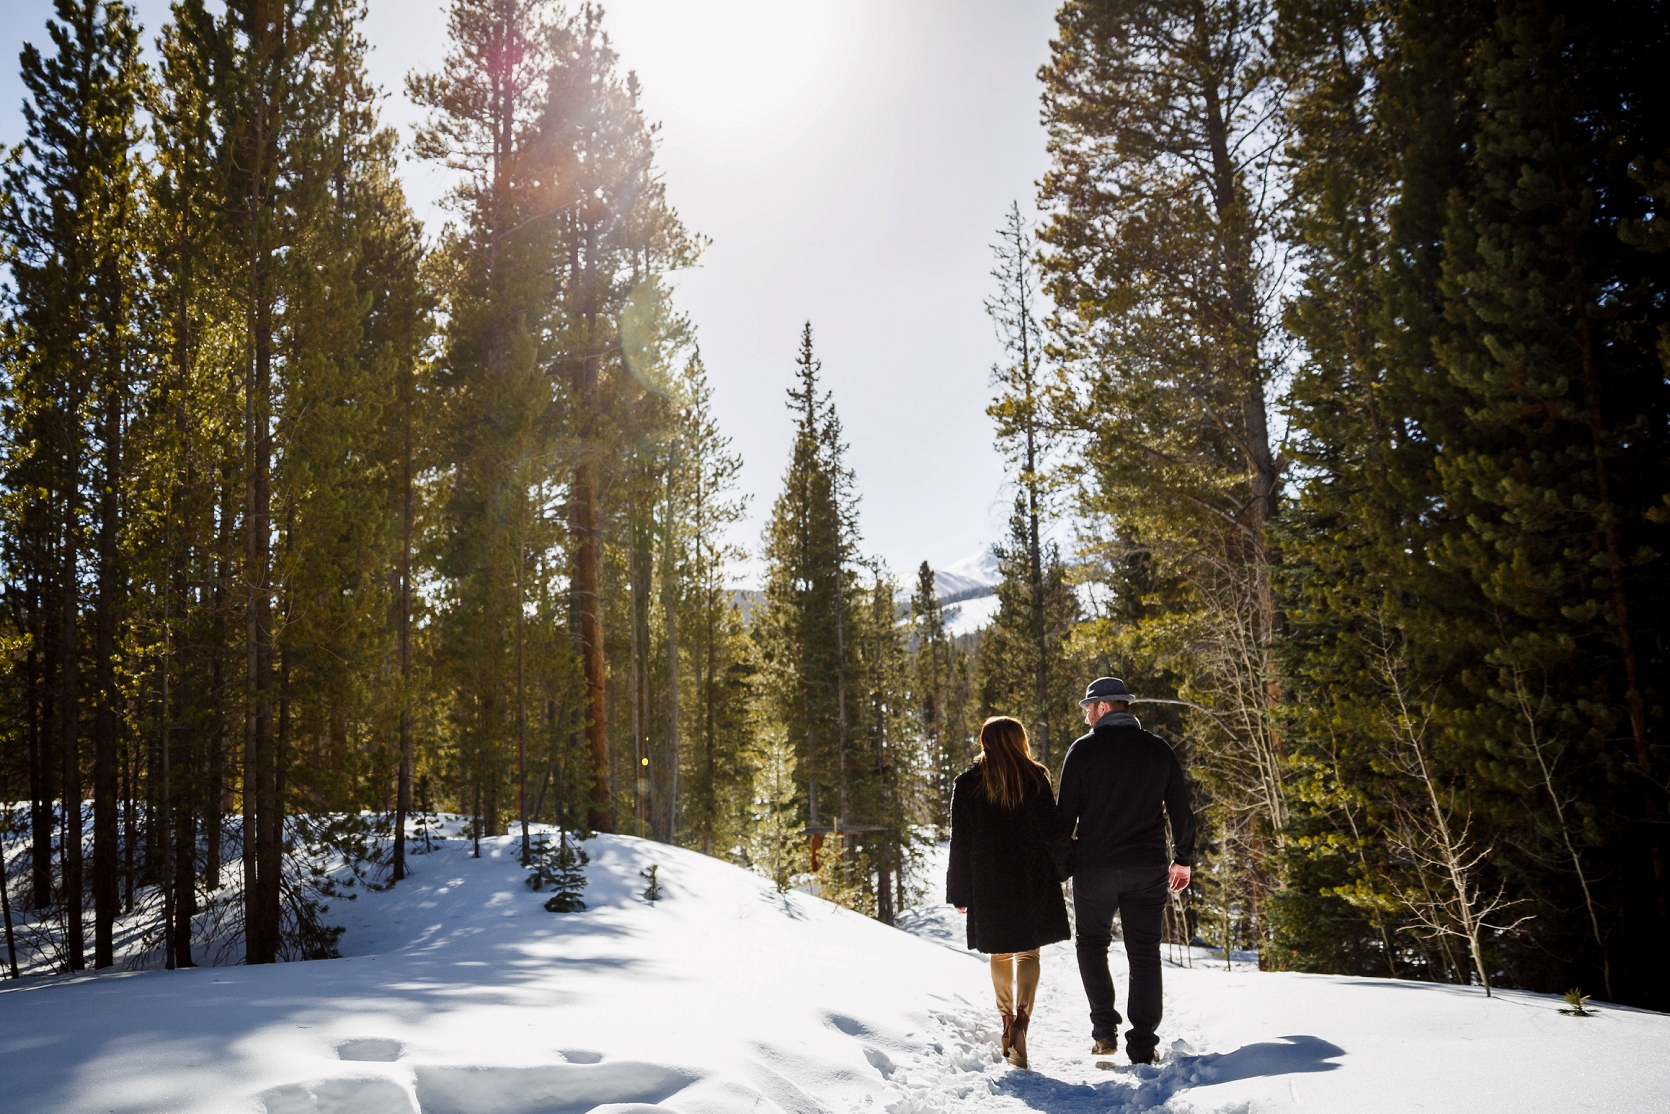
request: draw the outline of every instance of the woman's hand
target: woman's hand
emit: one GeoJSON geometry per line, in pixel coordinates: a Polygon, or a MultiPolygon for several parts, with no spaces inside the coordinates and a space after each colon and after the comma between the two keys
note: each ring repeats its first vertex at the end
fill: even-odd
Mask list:
{"type": "Polygon", "coordinates": [[[956,907],[956,911],[960,914],[966,914],[967,910],[967,907],[956,907]]]}

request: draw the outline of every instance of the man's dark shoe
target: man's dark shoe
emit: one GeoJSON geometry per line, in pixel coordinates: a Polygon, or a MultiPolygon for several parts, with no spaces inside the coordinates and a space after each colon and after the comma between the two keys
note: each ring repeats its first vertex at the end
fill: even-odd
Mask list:
{"type": "Polygon", "coordinates": [[[1147,1064],[1157,1064],[1159,1061],[1159,1056],[1157,1050],[1151,1050],[1145,1056],[1137,1054],[1133,1052],[1129,1053],[1132,1065],[1147,1064]]]}
{"type": "Polygon", "coordinates": [[[1118,1048],[1117,1038],[1096,1039],[1091,1050],[1094,1055],[1112,1055],[1116,1053],[1118,1048]]]}

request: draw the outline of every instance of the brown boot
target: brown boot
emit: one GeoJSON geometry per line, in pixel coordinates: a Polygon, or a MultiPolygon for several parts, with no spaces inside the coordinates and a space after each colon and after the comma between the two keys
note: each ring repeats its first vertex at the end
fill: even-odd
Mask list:
{"type": "Polygon", "coordinates": [[[1017,1010],[1011,1033],[1011,1049],[1008,1056],[1009,1061],[1017,1068],[1027,1068],[1026,1034],[1030,1019],[1028,1011],[1024,1006],[1017,1010]]]}
{"type": "Polygon", "coordinates": [[[1000,1044],[1001,1053],[1007,1059],[1012,1046],[1012,1034],[1016,1019],[1014,1014],[1004,1012],[1002,1016],[1002,1034],[1000,1044]]]}

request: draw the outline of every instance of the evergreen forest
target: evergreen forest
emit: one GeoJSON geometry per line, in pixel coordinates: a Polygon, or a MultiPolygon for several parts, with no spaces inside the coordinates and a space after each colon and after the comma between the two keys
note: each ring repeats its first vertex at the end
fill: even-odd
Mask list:
{"type": "Polygon", "coordinates": [[[1203,830],[1192,883],[1167,916],[1168,939],[1256,952],[1261,967],[1557,991],[1670,1009],[1670,753],[1665,742],[1670,500],[1670,11],[1661,0],[1063,0],[1037,87],[1050,165],[1034,196],[992,216],[988,315],[1003,357],[965,372],[1007,471],[993,619],[962,629],[928,562],[899,573],[866,547],[836,368],[824,369],[812,322],[785,322],[778,394],[794,439],[760,537],[738,540],[749,509],[692,321],[673,294],[707,242],[680,218],[629,61],[616,56],[601,7],[550,0],[449,0],[445,64],[405,80],[426,121],[408,144],[380,118],[360,0],[175,0],[165,26],[143,29],[124,0],[58,0],[19,57],[24,140],[0,164],[0,809],[7,974],[269,962],[334,956],[332,904],[418,872],[443,815],[464,838],[519,834],[529,863],[547,843],[528,824],[636,835],[721,857],[888,923],[943,890],[925,866],[985,716],[1016,715],[1052,774],[1083,727],[1075,700],[1093,676],[1124,677],[1143,721],[1183,757],[1203,830]],[[424,226],[401,188],[407,159],[449,175],[444,225],[424,226]]]}

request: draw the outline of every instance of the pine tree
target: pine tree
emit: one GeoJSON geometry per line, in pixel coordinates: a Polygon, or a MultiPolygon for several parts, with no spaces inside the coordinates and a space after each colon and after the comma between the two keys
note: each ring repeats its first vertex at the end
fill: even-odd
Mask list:
{"type": "MultiPolygon", "coordinates": [[[[1473,706],[1455,726],[1456,737],[1480,733],[1489,744],[1474,766],[1504,795],[1496,821],[1505,832],[1518,829],[1531,785],[1541,841],[1563,848],[1573,875],[1560,889],[1582,889],[1586,913],[1561,926],[1605,967],[1607,942],[1569,823],[1553,815],[1564,792],[1613,817],[1602,830],[1652,829],[1668,814],[1643,689],[1662,667],[1641,632],[1659,629],[1667,602],[1662,568],[1669,536],[1650,516],[1670,481],[1665,368],[1659,348],[1667,280],[1661,260],[1622,241],[1621,226],[1656,209],[1631,167],[1666,146],[1661,83],[1648,76],[1656,54],[1643,43],[1659,26],[1645,11],[1573,11],[1558,23],[1530,11],[1504,12],[1470,61],[1480,106],[1473,159],[1474,188],[1451,196],[1445,231],[1446,256],[1439,291],[1449,326],[1435,347],[1438,360],[1466,399],[1468,423],[1438,456],[1436,472],[1457,522],[1434,553],[1440,566],[1464,573],[1482,594],[1477,612],[1459,614],[1450,629],[1468,640],[1481,668],[1467,685],[1473,706]],[[1532,749],[1571,753],[1561,785],[1529,768],[1532,749]],[[1607,766],[1628,774],[1629,788],[1614,797],[1597,774],[1607,766]]],[[[1670,922],[1670,888],[1662,839],[1645,836],[1634,859],[1650,882],[1649,901],[1619,895],[1618,917],[1638,933],[1670,922]]],[[[1616,863],[1623,850],[1598,857],[1616,863]]],[[[1562,970],[1551,981],[1576,981],[1562,970]]]]}
{"type": "Polygon", "coordinates": [[[566,25],[554,48],[557,57],[541,122],[541,140],[564,160],[564,172],[554,175],[564,248],[559,272],[562,318],[558,362],[569,390],[572,475],[568,508],[573,562],[571,585],[589,701],[586,727],[594,771],[592,828],[607,828],[612,812],[607,670],[605,648],[605,534],[610,518],[601,500],[609,464],[628,411],[643,392],[628,363],[620,332],[633,295],[658,275],[690,264],[699,245],[666,202],[664,186],[654,168],[654,130],[643,117],[635,75],[619,77],[616,55],[601,25],[602,10],[588,5],[566,25]]]}
{"type": "Polygon", "coordinates": [[[680,452],[673,475],[681,513],[667,517],[679,566],[677,607],[683,609],[681,652],[691,695],[681,731],[690,744],[680,753],[684,770],[683,841],[710,855],[737,858],[743,846],[758,758],[756,736],[758,728],[757,657],[729,585],[731,570],[742,555],[740,548],[725,541],[725,531],[745,514],[746,497],[734,494],[742,463],[712,416],[712,393],[698,352],[685,365],[679,392],[685,404],[681,423],[680,452]]]}
{"type": "Polygon", "coordinates": [[[746,862],[754,869],[772,880],[777,892],[786,893],[806,865],[809,842],[799,817],[795,747],[780,730],[767,729],[761,746],[745,848],[746,862]]]}
{"type": "Polygon", "coordinates": [[[910,710],[913,701],[905,631],[896,599],[897,587],[879,564],[872,568],[872,580],[859,649],[867,692],[866,724],[873,755],[873,787],[864,812],[876,829],[862,840],[874,869],[876,918],[892,925],[899,910],[908,905],[908,879],[919,856],[920,828],[928,813],[922,793],[923,752],[910,710]]]}
{"type": "Polygon", "coordinates": [[[630,381],[622,381],[622,451],[614,484],[620,519],[610,532],[624,540],[629,668],[626,715],[613,718],[630,729],[634,813],[639,833],[674,843],[678,831],[683,657],[678,646],[682,601],[681,572],[686,560],[686,525],[678,519],[690,478],[684,442],[688,417],[683,378],[677,370],[679,358],[695,359],[690,322],[673,308],[669,291],[653,271],[637,279],[621,312],[619,328],[630,381]]]}
{"type": "Polygon", "coordinates": [[[543,904],[547,911],[564,913],[585,911],[586,905],[581,896],[588,882],[584,869],[589,862],[589,856],[577,839],[573,839],[566,828],[559,832],[558,844],[554,850],[547,847],[546,856],[548,864],[546,868],[554,894],[543,904]]]}
{"type": "Polygon", "coordinates": [[[633,78],[621,77],[595,8],[568,17],[557,4],[458,4],[450,68],[413,88],[436,111],[419,153],[463,160],[458,220],[428,259],[396,178],[397,141],[377,123],[354,0],[181,1],[163,31],[153,89],[126,6],[64,0],[52,59],[26,53],[33,142],[10,164],[2,231],[10,281],[0,334],[6,433],[0,520],[6,605],[0,635],[19,667],[0,676],[0,781],[31,799],[31,941],[81,963],[80,784],[92,772],[94,963],[112,961],[116,914],[129,912],[162,966],[331,954],[319,857],[339,852],[362,873],[385,866],[375,835],[393,823],[392,879],[405,875],[408,815],[428,845],[431,781],[496,832],[515,792],[525,832],[543,813],[573,830],[612,814],[624,716],[606,714],[626,657],[626,552],[636,554],[641,714],[657,836],[693,839],[688,779],[705,766],[703,839],[743,857],[758,753],[757,649],[730,594],[723,531],[739,512],[730,492],[738,464],[713,422],[691,335],[660,276],[690,261],[697,247],[666,203],[633,78]],[[426,359],[431,306],[444,313],[445,341],[426,359]],[[204,936],[239,922],[243,939],[204,936]],[[240,801],[243,825],[223,824],[240,801]]]}
{"type": "MultiPolygon", "coordinates": [[[[84,968],[82,768],[84,630],[92,626],[95,966],[110,965],[117,900],[116,743],[118,691],[114,663],[121,595],[118,556],[127,405],[134,384],[136,305],[143,296],[135,265],[143,176],[137,155],[137,110],[146,93],[137,28],[125,3],[58,0],[47,28],[55,52],[48,58],[31,43],[21,53],[26,135],[20,158],[7,167],[0,231],[11,276],[7,302],[11,445],[6,484],[22,503],[13,507],[18,540],[30,536],[19,556],[36,602],[53,716],[32,727],[39,762],[56,740],[63,811],[61,892],[67,920],[66,967],[84,968]],[[90,623],[83,623],[80,561],[96,552],[97,585],[90,623]],[[84,538],[83,511],[98,523],[96,544],[84,538]]],[[[43,809],[36,803],[36,873],[40,890],[43,809]]],[[[45,700],[35,700],[31,712],[45,714],[45,700]]]]}
{"type": "Polygon", "coordinates": [[[447,476],[440,501],[437,570],[449,587],[441,618],[446,672],[456,697],[450,715],[457,753],[460,795],[489,835],[498,833],[501,758],[518,725],[515,681],[522,643],[521,572],[530,546],[530,464],[545,458],[552,400],[539,339],[551,314],[545,265],[560,242],[550,220],[527,222],[552,200],[540,185],[553,171],[538,133],[551,73],[552,4],[459,0],[448,15],[451,51],[440,73],[409,78],[408,93],[433,113],[417,138],[416,153],[464,172],[450,200],[461,219],[441,248],[448,260],[441,297],[448,324],[436,380],[437,406],[447,476]]]}
{"type": "Polygon", "coordinates": [[[1266,54],[1272,4],[1070,0],[1057,14],[1059,33],[1042,76],[1053,164],[1042,184],[1041,201],[1051,209],[1042,261],[1066,364],[1053,409],[1079,447],[1076,473],[1090,530],[1085,552],[1111,571],[1101,579],[1118,587],[1116,567],[1135,552],[1160,566],[1153,571],[1183,587],[1147,633],[1165,643],[1166,666],[1185,680],[1175,697],[1210,711],[1189,721],[1200,738],[1194,759],[1213,779],[1222,806],[1258,815],[1251,864],[1255,907],[1269,879],[1259,848],[1281,838],[1288,812],[1280,729],[1284,692],[1276,655],[1283,625],[1271,575],[1282,557],[1265,530],[1277,513],[1285,462],[1274,439],[1272,397],[1287,354],[1280,320],[1279,161],[1284,139],[1279,90],[1266,54]]]}
{"type": "MultiPolygon", "coordinates": [[[[1483,28],[1478,8],[1430,6],[1397,13],[1294,3],[1282,8],[1276,58],[1292,91],[1286,106],[1295,131],[1294,235],[1306,282],[1287,319],[1309,354],[1290,390],[1299,427],[1296,459],[1322,481],[1300,484],[1280,530],[1286,561],[1284,596],[1294,627],[1287,674],[1294,679],[1293,757],[1300,808],[1273,914],[1282,962],[1304,968],[1399,974],[1442,968],[1446,961],[1404,932],[1393,889],[1396,859],[1382,837],[1385,815],[1376,739],[1382,734],[1385,694],[1369,650],[1426,600],[1457,602],[1467,589],[1424,557],[1437,522],[1420,509],[1438,497],[1431,468],[1436,443],[1413,433],[1448,425],[1460,405],[1432,366],[1430,339],[1441,327],[1436,296],[1445,194],[1465,177],[1464,57],[1483,28]]],[[[1427,679],[1450,671],[1447,638],[1407,642],[1427,679]]]]}
{"type": "Polygon", "coordinates": [[[646,868],[639,871],[640,875],[646,883],[645,888],[642,893],[643,898],[652,905],[663,896],[662,889],[658,876],[658,864],[651,864],[646,868]]]}
{"type": "Polygon", "coordinates": [[[1025,534],[1017,540],[1024,547],[1028,659],[1032,672],[1031,698],[1023,705],[1033,733],[1036,754],[1046,766],[1052,763],[1052,739],[1059,739],[1063,756],[1069,735],[1051,735],[1054,717],[1050,699],[1060,680],[1055,674],[1058,654],[1050,648],[1060,640],[1060,631],[1051,631],[1046,583],[1046,542],[1044,536],[1050,491],[1046,463],[1052,441],[1042,363],[1044,348],[1038,317],[1037,264],[1032,232],[1014,202],[993,250],[998,262],[992,273],[998,284],[998,294],[986,302],[986,311],[997,329],[1009,362],[993,366],[993,382],[1000,390],[987,412],[997,422],[997,441],[1020,491],[1017,513],[1024,515],[1025,534]]]}
{"type": "Polygon", "coordinates": [[[966,653],[947,633],[932,568],[925,560],[919,568],[916,589],[911,599],[914,647],[913,657],[914,671],[913,688],[924,748],[929,807],[935,829],[942,838],[948,837],[953,782],[973,758],[972,735],[966,714],[968,677],[966,653]]]}
{"type": "Polygon", "coordinates": [[[794,748],[797,776],[807,784],[807,813],[812,829],[859,820],[851,811],[864,772],[854,748],[854,727],[859,717],[860,682],[854,637],[858,628],[859,598],[856,567],[856,507],[852,475],[845,465],[841,426],[830,395],[821,388],[810,323],[803,330],[797,365],[798,385],[788,393],[796,427],[792,456],[766,532],[764,554],[768,564],[765,614],[759,622],[770,680],[773,710],[794,748]]]}
{"type": "Polygon", "coordinates": [[[1310,355],[1293,388],[1309,479],[1282,530],[1294,629],[1290,672],[1299,682],[1293,742],[1302,808],[1284,871],[1276,938],[1296,965],[1510,982],[1552,990],[1594,978],[1626,994],[1657,995],[1664,973],[1620,941],[1648,938],[1660,923],[1651,838],[1610,843],[1663,808],[1638,773],[1658,760],[1631,686],[1658,668],[1648,654],[1629,664],[1638,616],[1661,607],[1652,494],[1665,457],[1659,440],[1633,431],[1662,428],[1662,358],[1651,300],[1657,261],[1637,249],[1634,231],[1654,205],[1644,160],[1664,142],[1646,81],[1647,16],[1631,11],[1544,13],[1490,6],[1346,11],[1295,3],[1284,9],[1277,55],[1296,92],[1296,223],[1308,284],[1290,319],[1310,355]],[[1464,888],[1408,855],[1410,830],[1445,813],[1468,818],[1484,894],[1499,892],[1531,918],[1516,933],[1476,934],[1463,955],[1443,940],[1473,917],[1464,888]],[[1434,738],[1428,772],[1397,762],[1387,714],[1400,692],[1419,694],[1416,712],[1434,738]],[[1611,890],[1593,865],[1635,857],[1631,875],[1654,883],[1611,890]]]}
{"type": "MultiPolygon", "coordinates": [[[[648,479],[637,437],[666,425],[666,410],[634,375],[621,331],[635,291],[688,261],[695,246],[669,208],[653,168],[653,131],[641,117],[635,82],[621,79],[596,8],[568,17],[557,4],[458,0],[449,19],[454,51],[439,74],[411,78],[409,90],[434,115],[419,137],[418,153],[467,172],[452,200],[463,221],[443,248],[447,336],[437,381],[447,482],[441,507],[439,569],[449,588],[442,643],[456,695],[451,727],[466,795],[480,796],[486,828],[498,831],[503,775],[513,740],[520,798],[525,808],[531,671],[548,679],[546,729],[551,747],[584,741],[590,773],[564,778],[563,795],[589,794],[589,828],[610,828],[621,783],[612,766],[625,749],[611,744],[610,654],[609,619],[625,602],[610,574],[616,527],[631,524],[634,500],[617,516],[601,503],[603,490],[634,475],[648,479]],[[529,570],[555,551],[570,563],[565,649],[530,636],[529,570]],[[581,707],[559,714],[569,697],[566,659],[572,653],[582,676],[581,707]],[[567,516],[566,545],[549,510],[560,491],[567,516]],[[548,647],[540,662],[528,657],[533,644],[548,647]]],[[[625,548],[643,558],[644,523],[637,544],[625,548]]],[[[629,704],[644,715],[642,686],[629,704]]],[[[640,607],[636,630],[647,653],[640,607]]],[[[572,765],[565,753],[546,768],[572,765]]]]}
{"type": "MultiPolygon", "coordinates": [[[[1036,590],[1043,604],[1042,643],[1038,639],[1031,546],[1031,522],[1024,492],[1017,497],[1006,542],[994,547],[1002,578],[996,589],[1000,609],[982,635],[978,652],[979,698],[982,716],[1013,715],[1027,723],[1028,733],[1071,740],[1080,721],[1073,713],[1081,690],[1069,639],[1079,615],[1079,604],[1057,544],[1045,542],[1036,590]],[[1040,700],[1036,684],[1039,676],[1049,680],[1040,700]]],[[[1065,755],[1065,747],[1058,752],[1056,771],[1065,755]]]]}

